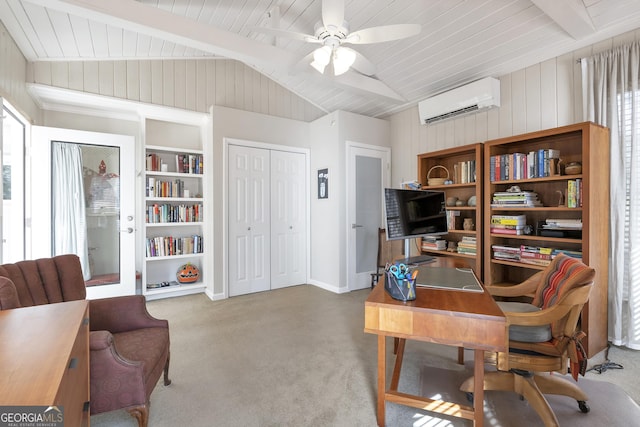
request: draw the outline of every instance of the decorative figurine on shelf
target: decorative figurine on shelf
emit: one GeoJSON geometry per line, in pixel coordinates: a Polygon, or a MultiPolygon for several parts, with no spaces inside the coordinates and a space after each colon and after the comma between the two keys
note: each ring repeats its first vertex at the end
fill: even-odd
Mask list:
{"type": "Polygon", "coordinates": [[[448,243],[447,252],[457,252],[457,242],[455,241],[449,241],[448,243]]]}
{"type": "Polygon", "coordinates": [[[464,218],[463,225],[463,229],[466,231],[470,231],[474,230],[474,227],[473,218],[464,218]]]}
{"type": "Polygon", "coordinates": [[[196,282],[199,278],[200,274],[198,267],[190,263],[188,263],[181,266],[178,270],[177,275],[177,279],[179,283],[192,283],[196,282]]]}

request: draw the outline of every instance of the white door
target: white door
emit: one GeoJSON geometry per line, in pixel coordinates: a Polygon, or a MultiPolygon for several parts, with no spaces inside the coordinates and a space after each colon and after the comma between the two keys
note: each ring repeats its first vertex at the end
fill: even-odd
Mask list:
{"type": "Polygon", "coordinates": [[[128,136],[33,126],[32,131],[31,162],[32,179],[31,188],[32,234],[39,243],[33,245],[32,255],[34,259],[75,252],[81,260],[88,298],[96,298],[136,294],[135,263],[136,253],[135,228],[135,142],[133,137],[128,136]]]}
{"type": "Polygon", "coordinates": [[[229,289],[229,297],[270,289],[270,204],[270,154],[269,150],[243,146],[229,145],[228,152],[228,243],[229,263],[228,267],[229,289]]]}
{"type": "Polygon", "coordinates": [[[306,186],[305,154],[279,151],[273,150],[271,154],[271,289],[302,284],[306,282],[306,206],[305,202],[306,186]]]}
{"type": "Polygon", "coordinates": [[[375,272],[376,266],[378,239],[378,228],[382,227],[384,218],[383,205],[383,196],[384,188],[389,186],[390,150],[382,147],[371,146],[349,143],[348,148],[347,193],[347,208],[348,228],[347,235],[348,257],[347,268],[348,290],[354,290],[369,287],[371,282],[371,273],[375,272]]]}

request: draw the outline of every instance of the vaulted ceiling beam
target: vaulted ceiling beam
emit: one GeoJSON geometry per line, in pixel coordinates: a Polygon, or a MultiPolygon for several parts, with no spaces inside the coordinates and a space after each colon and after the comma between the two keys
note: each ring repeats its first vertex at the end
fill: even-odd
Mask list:
{"type": "Polygon", "coordinates": [[[574,39],[579,40],[595,33],[596,29],[586,8],[582,0],[532,0],[533,3],[555,22],[574,39]]]}
{"type": "MultiPolygon", "coordinates": [[[[283,73],[293,69],[299,60],[295,55],[283,49],[255,41],[231,32],[225,31],[167,11],[131,0],[25,0],[38,5],[95,21],[148,35],[214,54],[223,57],[240,61],[268,75],[276,71],[283,73]]],[[[404,102],[405,99],[379,80],[355,73],[350,73],[350,78],[336,79],[335,83],[344,86],[351,86],[359,91],[384,97],[397,102],[404,102]]],[[[311,79],[324,79],[320,74],[313,73],[311,79]]]]}

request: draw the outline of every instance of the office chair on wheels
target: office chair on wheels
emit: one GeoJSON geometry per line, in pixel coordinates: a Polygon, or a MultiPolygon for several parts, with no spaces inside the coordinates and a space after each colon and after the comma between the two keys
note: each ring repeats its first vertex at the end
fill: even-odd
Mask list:
{"type": "MultiPolygon", "coordinates": [[[[589,412],[587,395],[574,383],[553,373],[567,374],[570,364],[572,377],[577,381],[579,373],[584,375],[587,360],[579,340],[586,335],[578,329],[579,316],[592,288],[595,271],[578,260],[559,253],[544,271],[539,272],[520,284],[513,286],[486,286],[493,296],[518,297],[524,296],[532,298],[531,303],[503,301],[498,302],[506,316],[509,327],[509,351],[487,354],[486,359],[497,366],[497,371],[485,373],[484,390],[515,391],[527,400],[547,426],[558,426],[558,420],[543,394],[565,395],[576,399],[580,412],[589,412]]],[[[460,390],[471,393],[473,389],[473,376],[461,385],[460,390]]]]}

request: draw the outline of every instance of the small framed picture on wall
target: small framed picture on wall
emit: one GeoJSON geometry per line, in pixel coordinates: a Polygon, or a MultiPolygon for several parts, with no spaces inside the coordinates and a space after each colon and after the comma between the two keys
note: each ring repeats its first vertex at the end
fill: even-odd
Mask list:
{"type": "Polygon", "coordinates": [[[318,199],[328,199],[328,168],[323,169],[319,169],[317,177],[318,187],[318,199]]]}

